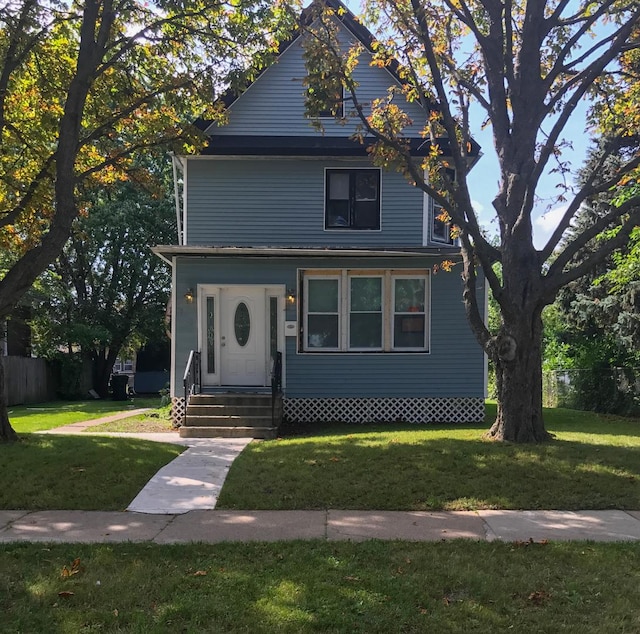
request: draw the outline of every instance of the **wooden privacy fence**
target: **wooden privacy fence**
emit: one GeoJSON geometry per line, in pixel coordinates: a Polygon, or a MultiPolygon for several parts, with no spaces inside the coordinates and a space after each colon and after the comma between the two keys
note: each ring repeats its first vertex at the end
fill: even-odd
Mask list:
{"type": "Polygon", "coordinates": [[[54,377],[53,372],[45,360],[34,358],[11,356],[0,357],[0,363],[4,365],[5,383],[5,394],[8,399],[8,405],[35,403],[54,399],[56,394],[54,377]]]}

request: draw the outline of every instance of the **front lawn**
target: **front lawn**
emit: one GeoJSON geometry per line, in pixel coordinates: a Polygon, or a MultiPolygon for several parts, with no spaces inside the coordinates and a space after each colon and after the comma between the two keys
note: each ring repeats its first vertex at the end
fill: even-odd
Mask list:
{"type": "Polygon", "coordinates": [[[0,445],[0,472],[3,476],[0,491],[0,509],[17,509],[40,510],[47,509],[124,510],[141,489],[158,470],[185,450],[181,446],[122,438],[26,434],[19,442],[0,445]]]}
{"type": "Polygon", "coordinates": [[[170,415],[171,405],[153,409],[138,415],[117,420],[90,427],[83,431],[87,433],[109,433],[113,432],[124,433],[144,433],[175,432],[170,415]]]}
{"type": "Polygon", "coordinates": [[[282,543],[160,546],[149,544],[88,545],[11,544],[0,547],[0,608],[3,632],[129,632],[157,634],[168,632],[335,633],[477,633],[615,634],[640,631],[640,544],[555,543],[546,545],[468,542],[420,543],[370,541],[362,543],[294,542],[282,543]]]}
{"type": "Polygon", "coordinates": [[[96,419],[123,411],[128,411],[141,408],[157,408],[160,404],[160,397],[155,395],[150,397],[136,397],[127,401],[101,400],[79,401],[56,401],[30,405],[14,406],[9,408],[9,418],[12,426],[16,432],[20,434],[46,430],[77,422],[96,419]]]}
{"type": "MultiPolygon", "coordinates": [[[[404,424],[308,426],[298,435],[249,445],[233,464],[218,502],[218,508],[243,509],[325,509],[435,510],[512,509],[640,509],[640,421],[558,409],[546,411],[547,428],[558,436],[554,442],[538,446],[491,443],[480,438],[488,425],[417,426],[404,424]]],[[[488,419],[495,414],[494,406],[489,406],[488,419]]]]}

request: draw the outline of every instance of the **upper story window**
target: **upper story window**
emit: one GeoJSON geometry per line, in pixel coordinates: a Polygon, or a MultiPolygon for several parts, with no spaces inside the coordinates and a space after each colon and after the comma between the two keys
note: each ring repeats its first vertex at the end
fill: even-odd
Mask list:
{"type": "MultiPolygon", "coordinates": [[[[452,234],[453,225],[446,211],[442,206],[432,199],[430,199],[430,241],[447,245],[455,245],[456,241],[452,234]]],[[[446,169],[447,175],[455,182],[455,170],[446,169]]]]}
{"type": "Polygon", "coordinates": [[[452,235],[452,223],[447,219],[448,215],[441,205],[440,205],[431,199],[431,221],[430,225],[431,229],[431,233],[430,238],[432,242],[435,242],[448,245],[454,245],[455,241],[452,235]]]}
{"type": "Polygon", "coordinates": [[[380,230],[380,169],[327,169],[325,173],[325,229],[380,230]]]}

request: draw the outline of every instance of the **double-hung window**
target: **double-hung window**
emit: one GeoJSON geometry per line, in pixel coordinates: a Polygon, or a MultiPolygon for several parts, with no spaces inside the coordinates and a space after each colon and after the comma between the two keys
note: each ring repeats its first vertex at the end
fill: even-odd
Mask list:
{"type": "Polygon", "coordinates": [[[325,175],[325,229],[380,230],[380,169],[327,169],[325,175]]]}
{"type": "Polygon", "coordinates": [[[429,280],[428,271],[407,271],[397,270],[363,271],[354,269],[334,271],[303,271],[302,331],[301,350],[309,352],[428,352],[429,280]]]}
{"type": "MultiPolygon", "coordinates": [[[[455,240],[452,236],[452,224],[446,210],[434,200],[430,198],[430,222],[431,232],[430,241],[448,245],[455,245],[455,240]]],[[[449,169],[445,169],[446,173],[450,180],[455,182],[455,170],[449,169]]]]}
{"type": "Polygon", "coordinates": [[[305,279],[304,289],[306,301],[305,312],[305,348],[311,350],[315,349],[330,350],[339,350],[341,337],[340,322],[341,302],[340,277],[310,277],[305,279]]]}

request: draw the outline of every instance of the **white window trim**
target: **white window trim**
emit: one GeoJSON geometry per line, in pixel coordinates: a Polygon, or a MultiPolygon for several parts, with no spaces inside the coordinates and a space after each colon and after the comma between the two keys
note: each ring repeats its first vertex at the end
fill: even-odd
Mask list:
{"type": "Polygon", "coordinates": [[[429,354],[431,350],[431,278],[429,269],[422,270],[410,269],[404,271],[400,269],[344,269],[328,272],[310,269],[301,271],[303,286],[303,300],[300,307],[300,320],[303,325],[298,348],[298,353],[321,354],[405,354],[429,354]],[[350,285],[349,280],[354,277],[382,277],[382,348],[350,348],[350,285]],[[424,315],[425,323],[424,348],[393,347],[395,308],[395,283],[396,279],[425,279],[425,310],[419,315],[424,315]],[[338,279],[338,348],[310,347],[307,339],[309,314],[307,310],[309,293],[308,288],[308,279],[338,279]]]}
{"type": "Polygon", "coordinates": [[[452,223],[449,221],[445,223],[446,230],[449,237],[444,239],[435,235],[436,207],[440,210],[437,214],[438,216],[445,209],[430,197],[430,236],[431,242],[451,246],[455,246],[456,240],[450,236],[452,223]]]}
{"type": "Polygon", "coordinates": [[[429,317],[429,295],[428,276],[418,275],[396,275],[392,277],[392,301],[390,321],[391,321],[391,349],[395,352],[399,351],[414,352],[419,351],[421,352],[429,349],[429,334],[430,330],[429,317]],[[424,311],[415,313],[403,312],[396,312],[395,307],[395,287],[397,279],[421,279],[425,281],[424,311]],[[422,347],[395,347],[395,317],[398,315],[424,315],[424,338],[422,347]]]}
{"type": "MultiPolygon", "coordinates": [[[[341,279],[341,275],[325,275],[319,274],[317,275],[304,275],[303,279],[304,287],[303,329],[304,334],[303,341],[303,350],[306,352],[313,352],[317,351],[328,352],[337,352],[341,351],[343,343],[344,329],[342,326],[342,306],[344,306],[341,279]],[[337,308],[338,324],[338,347],[334,348],[309,346],[308,341],[307,334],[309,330],[308,322],[309,318],[308,304],[309,292],[309,280],[336,280],[338,283],[338,304],[337,308]]],[[[336,313],[311,313],[312,315],[323,314],[333,315],[336,313]]]]}
{"type": "Polygon", "coordinates": [[[344,280],[343,287],[346,291],[347,301],[346,329],[348,334],[346,349],[351,352],[380,352],[384,351],[385,335],[385,309],[386,305],[385,282],[385,276],[382,274],[369,274],[365,273],[359,274],[350,274],[345,270],[342,275],[344,280]],[[376,278],[381,280],[381,309],[379,312],[375,311],[355,311],[361,314],[381,314],[382,321],[381,326],[381,347],[356,347],[350,345],[351,337],[351,317],[352,313],[351,302],[351,279],[360,278],[376,278]]]}
{"type": "MultiPolygon", "coordinates": [[[[450,238],[444,239],[435,236],[434,230],[434,226],[436,218],[436,205],[439,209],[443,209],[432,197],[425,192],[423,200],[423,246],[434,243],[436,244],[450,246],[457,246],[458,240],[450,237],[451,227],[453,223],[450,221],[446,223],[447,227],[447,233],[450,238]]],[[[428,184],[428,171],[424,169],[424,179],[428,184]]]]}
{"type": "Polygon", "coordinates": [[[326,166],[324,169],[323,194],[323,208],[322,225],[325,232],[347,233],[352,232],[362,233],[369,232],[381,232],[383,224],[383,206],[382,202],[383,198],[383,186],[382,169],[370,165],[366,166],[350,167],[341,166],[326,166]],[[356,170],[367,170],[372,171],[377,170],[379,173],[379,189],[378,193],[379,207],[379,229],[361,229],[349,227],[340,228],[332,227],[327,227],[327,173],[330,171],[354,171],[356,170]]]}

